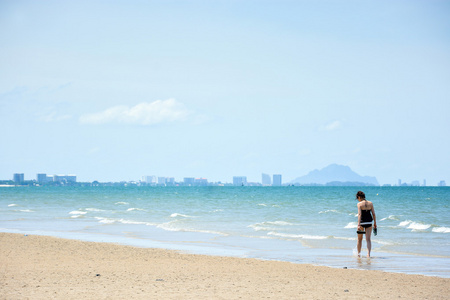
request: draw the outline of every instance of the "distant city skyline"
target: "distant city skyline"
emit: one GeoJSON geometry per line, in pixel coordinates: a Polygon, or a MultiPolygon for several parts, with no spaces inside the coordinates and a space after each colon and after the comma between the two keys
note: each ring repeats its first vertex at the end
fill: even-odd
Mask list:
{"type": "MultiPolygon", "coordinates": [[[[282,174],[273,174],[273,182],[268,174],[262,173],[261,181],[251,182],[247,181],[247,176],[233,176],[231,181],[223,180],[225,181],[210,181],[206,178],[200,177],[185,177],[181,180],[177,180],[173,177],[167,177],[152,175],[142,175],[140,180],[120,180],[116,182],[140,182],[152,185],[152,184],[159,185],[174,185],[180,183],[186,186],[206,186],[210,183],[216,183],[231,184],[235,186],[241,186],[252,185],[257,183],[263,186],[277,186],[288,185],[291,183],[289,182],[282,183],[282,174]]],[[[77,177],[75,174],[65,175],[49,175],[45,173],[37,173],[34,179],[26,179],[24,173],[13,173],[12,179],[0,179],[0,181],[12,181],[16,183],[22,183],[26,181],[34,181],[38,183],[59,182],[77,182],[77,177]]],[[[397,184],[393,184],[383,183],[378,186],[446,186],[446,180],[441,180],[435,184],[427,185],[427,180],[423,178],[422,185],[418,179],[411,182],[403,182],[402,179],[398,179],[397,184]]],[[[107,182],[109,181],[93,180],[100,182],[107,182]]],[[[82,182],[91,182],[89,181],[79,181],[82,182]]]]}
{"type": "Polygon", "coordinates": [[[281,0],[215,1],[196,0],[152,1],[49,1],[0,1],[0,129],[0,178],[10,179],[13,173],[35,174],[41,172],[78,174],[80,181],[131,181],[147,174],[181,179],[188,176],[215,181],[230,181],[235,176],[246,176],[248,182],[261,182],[261,174],[281,174],[285,183],[316,169],[321,169],[333,163],[349,166],[360,175],[376,177],[380,184],[397,184],[399,177],[405,182],[427,179],[427,184],[434,185],[442,180],[450,182],[450,139],[446,138],[450,124],[450,1],[393,1],[379,0],[355,1],[285,1],[281,0]]]}

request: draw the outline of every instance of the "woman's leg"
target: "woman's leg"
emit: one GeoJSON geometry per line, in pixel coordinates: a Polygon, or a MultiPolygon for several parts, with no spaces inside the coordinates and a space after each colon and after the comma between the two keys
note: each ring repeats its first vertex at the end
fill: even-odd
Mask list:
{"type": "Polygon", "coordinates": [[[366,229],[365,227],[365,232],[367,245],[368,253],[368,257],[370,257],[371,249],[371,239],[372,227],[367,227],[366,229]]]}
{"type": "Polygon", "coordinates": [[[360,256],[360,254],[362,246],[363,234],[357,234],[357,246],[358,256],[360,256]]]}

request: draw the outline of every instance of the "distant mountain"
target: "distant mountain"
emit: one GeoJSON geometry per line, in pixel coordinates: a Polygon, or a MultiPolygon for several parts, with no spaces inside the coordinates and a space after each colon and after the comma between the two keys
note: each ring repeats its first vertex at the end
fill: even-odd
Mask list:
{"type": "Polygon", "coordinates": [[[320,170],[313,170],[306,175],[297,178],[290,182],[295,184],[312,185],[319,185],[338,186],[342,186],[346,185],[350,186],[361,185],[379,185],[377,180],[375,177],[367,176],[362,176],[358,174],[353,171],[347,166],[335,164],[332,164],[320,170]]]}

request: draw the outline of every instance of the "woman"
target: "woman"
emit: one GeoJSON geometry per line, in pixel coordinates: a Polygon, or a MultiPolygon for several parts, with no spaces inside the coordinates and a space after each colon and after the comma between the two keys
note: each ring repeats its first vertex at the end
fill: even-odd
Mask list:
{"type": "Polygon", "coordinates": [[[372,202],[366,200],[364,192],[358,191],[356,195],[356,199],[360,202],[357,204],[358,210],[358,223],[357,232],[358,236],[357,245],[358,256],[360,256],[362,245],[363,234],[367,235],[366,236],[366,240],[368,252],[368,257],[370,257],[371,249],[371,242],[372,224],[372,220],[374,223],[373,225],[375,229],[377,228],[376,217],[374,207],[372,202]]]}

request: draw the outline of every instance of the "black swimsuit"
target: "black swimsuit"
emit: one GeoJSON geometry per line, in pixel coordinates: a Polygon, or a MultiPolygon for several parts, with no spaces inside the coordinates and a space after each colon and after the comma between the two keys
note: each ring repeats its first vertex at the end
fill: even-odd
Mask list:
{"type": "Polygon", "coordinates": [[[371,210],[361,210],[361,221],[360,225],[365,228],[371,227],[373,219],[371,214],[371,210]]]}
{"type": "MultiPolygon", "coordinates": [[[[362,210],[361,208],[361,224],[360,222],[361,227],[366,228],[368,228],[372,226],[373,216],[372,218],[371,210],[362,210]]],[[[359,234],[363,234],[366,232],[364,231],[358,231],[357,229],[357,233],[359,234]]],[[[365,202],[365,206],[366,208],[366,204],[365,202]]]]}

